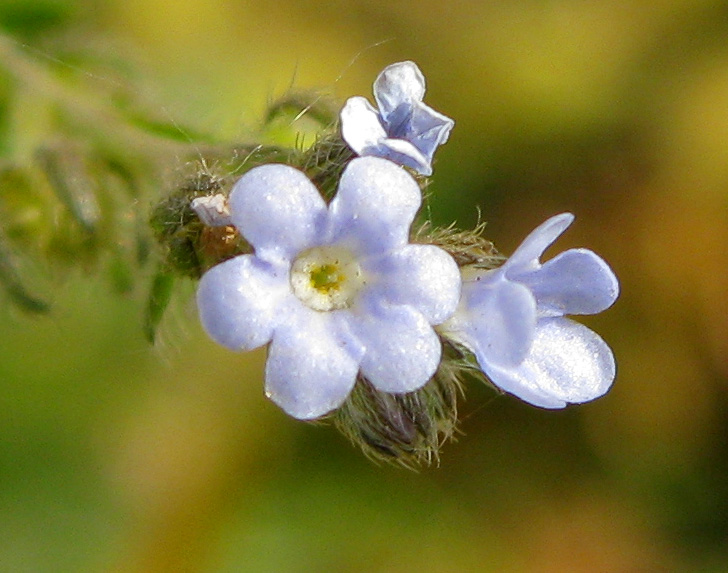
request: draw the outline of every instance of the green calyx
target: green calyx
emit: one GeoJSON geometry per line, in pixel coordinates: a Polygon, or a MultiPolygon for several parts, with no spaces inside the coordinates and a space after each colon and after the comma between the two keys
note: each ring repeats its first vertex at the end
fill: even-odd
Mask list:
{"type": "Polygon", "coordinates": [[[465,374],[472,371],[472,366],[461,350],[443,340],[443,359],[435,374],[421,389],[410,393],[395,394],[378,391],[367,379],[360,375],[353,390],[343,405],[329,418],[341,433],[373,460],[402,466],[409,469],[438,462],[440,449],[444,443],[452,439],[457,430],[457,399],[461,393],[465,374]]]}

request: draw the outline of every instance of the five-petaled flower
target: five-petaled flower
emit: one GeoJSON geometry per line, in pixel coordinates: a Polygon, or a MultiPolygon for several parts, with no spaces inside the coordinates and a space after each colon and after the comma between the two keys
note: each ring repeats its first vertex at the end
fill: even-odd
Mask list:
{"type": "Polygon", "coordinates": [[[370,157],[351,160],[341,177],[337,194],[327,206],[316,188],[303,173],[287,165],[269,164],[251,169],[236,184],[229,198],[230,220],[254,249],[254,254],[241,255],[213,267],[201,279],[197,296],[202,325],[215,341],[234,350],[249,350],[270,343],[266,367],[266,394],[289,414],[299,419],[315,419],[342,405],[361,373],[379,392],[406,393],[422,387],[434,374],[441,359],[441,342],[432,325],[440,324],[454,312],[460,296],[460,273],[452,257],[434,245],[409,244],[409,229],[421,204],[421,192],[415,180],[404,170],[387,160],[370,157]]]}
{"type": "Polygon", "coordinates": [[[546,408],[562,408],[568,403],[586,402],[602,395],[610,388],[615,376],[615,363],[611,350],[599,336],[585,326],[563,317],[568,314],[595,314],[611,306],[618,296],[619,286],[616,277],[606,262],[588,249],[569,249],[543,264],[539,260],[542,254],[572,223],[575,216],[565,213],[551,218],[534,230],[502,266],[493,270],[463,269],[462,299],[457,311],[440,329],[446,336],[463,344],[473,352],[481,368],[496,386],[534,405],[546,408]]]}
{"type": "Polygon", "coordinates": [[[381,72],[374,83],[374,96],[379,107],[379,112],[363,97],[351,97],[340,112],[342,136],[348,145],[360,156],[379,156],[409,167],[421,174],[428,176],[432,174],[432,158],[437,147],[446,142],[454,124],[453,120],[437,112],[422,102],[425,91],[425,79],[416,64],[410,61],[391,64],[381,72]]]}

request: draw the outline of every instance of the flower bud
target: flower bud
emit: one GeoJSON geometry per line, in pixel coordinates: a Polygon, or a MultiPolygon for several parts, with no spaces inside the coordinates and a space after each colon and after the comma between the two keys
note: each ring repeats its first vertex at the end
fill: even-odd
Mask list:
{"type": "Polygon", "coordinates": [[[439,452],[442,445],[453,437],[457,423],[457,398],[462,392],[463,374],[469,367],[454,345],[444,343],[443,357],[437,371],[427,384],[413,392],[401,394],[388,393],[377,390],[367,379],[360,375],[354,389],[341,407],[332,414],[331,419],[339,431],[370,458],[376,461],[398,464],[410,469],[439,462],[439,452]]]}

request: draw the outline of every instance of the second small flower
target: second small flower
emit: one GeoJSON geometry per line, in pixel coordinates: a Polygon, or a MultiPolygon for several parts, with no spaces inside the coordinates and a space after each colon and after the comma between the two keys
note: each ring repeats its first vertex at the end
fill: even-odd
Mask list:
{"type": "Polygon", "coordinates": [[[422,102],[425,92],[425,78],[416,64],[410,60],[393,64],[384,69],[374,82],[374,95],[380,110],[373,108],[366,98],[357,96],[349,99],[341,111],[341,126],[343,138],[358,155],[384,157],[398,164],[408,166],[424,176],[432,175],[432,162],[435,149],[446,142],[455,122],[422,102]]]}

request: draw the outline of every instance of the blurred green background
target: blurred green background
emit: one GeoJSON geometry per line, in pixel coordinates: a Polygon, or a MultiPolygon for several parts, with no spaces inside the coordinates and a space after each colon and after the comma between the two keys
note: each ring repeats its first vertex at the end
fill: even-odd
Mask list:
{"type": "MultiPolygon", "coordinates": [[[[91,46],[105,58],[126,62],[145,78],[135,88],[169,118],[231,140],[250,138],[268,102],[291,87],[318,87],[341,98],[371,94],[372,80],[389,63],[412,58],[429,80],[426,102],[457,121],[449,142],[438,153],[429,208],[436,224],[474,225],[480,212],[490,238],[508,254],[532,228],[556,212],[573,211],[578,219],[556,249],[587,245],[611,263],[624,289],[615,308],[584,321],[611,343],[618,361],[618,377],[610,394],[596,402],[555,412],[539,410],[471,383],[462,406],[461,436],[445,446],[440,465],[417,473],[370,463],[330,427],[303,424],[287,417],[262,395],[263,351],[238,356],[217,347],[202,334],[189,296],[166,319],[160,344],[150,348],[141,335],[144,288],[125,298],[116,297],[103,277],[77,272],[53,290],[51,317],[31,318],[4,303],[0,323],[0,571],[264,572],[357,571],[633,572],[728,571],[728,3],[714,0],[598,1],[572,0],[400,1],[362,0],[253,2],[213,0],[1,1],[0,26],[37,59],[52,59],[59,38],[91,46]]],[[[79,63],[91,82],[117,81],[79,63]]]]}

